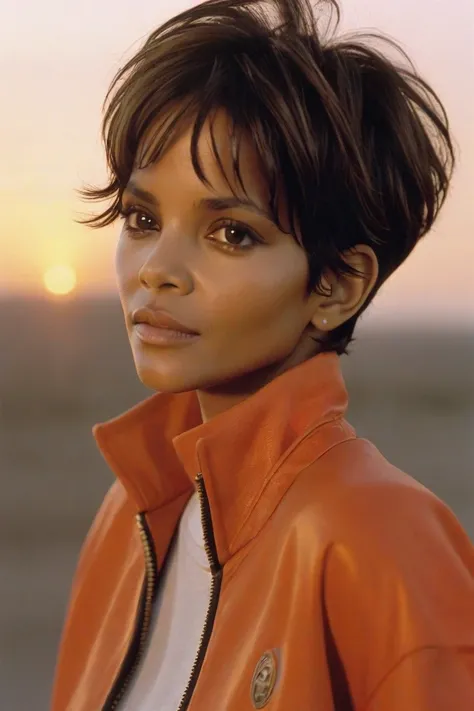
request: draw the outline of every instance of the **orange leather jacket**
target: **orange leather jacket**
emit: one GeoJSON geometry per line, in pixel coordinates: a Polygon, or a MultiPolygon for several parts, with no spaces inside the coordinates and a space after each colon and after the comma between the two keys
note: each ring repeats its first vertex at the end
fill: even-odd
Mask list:
{"type": "Polygon", "coordinates": [[[463,711],[474,709],[474,555],[471,543],[450,509],[420,484],[388,463],[370,442],[358,438],[344,419],[347,397],[336,354],[321,354],[282,374],[253,395],[203,425],[195,393],[155,394],[119,417],[93,429],[99,447],[118,479],[106,496],[84,544],[75,577],[57,664],[52,711],[109,711],[116,708],[139,663],[149,634],[150,615],[165,557],[183,509],[196,487],[199,493],[206,543],[213,579],[208,611],[196,660],[178,711],[249,711],[262,708],[272,711],[463,711]]]}

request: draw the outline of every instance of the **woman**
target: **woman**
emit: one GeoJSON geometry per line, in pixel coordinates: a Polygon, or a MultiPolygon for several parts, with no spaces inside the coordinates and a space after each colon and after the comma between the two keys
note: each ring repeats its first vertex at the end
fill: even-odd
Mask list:
{"type": "Polygon", "coordinates": [[[474,558],[471,544],[452,512],[428,490],[387,462],[370,442],[359,439],[344,418],[348,399],[338,363],[352,339],[356,322],[382,285],[431,227],[446,196],[454,158],[446,114],[434,91],[409,68],[402,69],[361,41],[324,39],[305,1],[275,0],[264,7],[251,0],[213,0],[185,12],[156,30],[113,81],[103,129],[111,180],[105,188],[82,191],[90,199],[113,198],[110,208],[86,222],[97,228],[124,219],[117,249],[116,270],[125,323],[138,376],[155,394],[117,418],[94,428],[98,445],[118,479],[101,506],[81,553],[59,654],[52,711],[184,711],[308,710],[435,711],[470,708],[474,699],[474,558]]]}

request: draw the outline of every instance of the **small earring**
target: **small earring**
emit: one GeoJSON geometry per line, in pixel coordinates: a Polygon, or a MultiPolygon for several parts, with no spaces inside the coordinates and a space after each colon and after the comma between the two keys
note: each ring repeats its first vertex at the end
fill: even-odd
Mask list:
{"type": "Polygon", "coordinates": [[[323,325],[327,325],[327,319],[323,319],[322,321],[323,325]]]}

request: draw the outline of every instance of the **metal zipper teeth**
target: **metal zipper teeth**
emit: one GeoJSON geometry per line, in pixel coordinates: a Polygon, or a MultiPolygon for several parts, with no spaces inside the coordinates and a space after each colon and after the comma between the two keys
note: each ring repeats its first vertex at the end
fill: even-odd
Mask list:
{"type": "Polygon", "coordinates": [[[203,630],[201,634],[199,645],[188,682],[182,697],[177,711],[185,711],[189,705],[200,671],[211,635],[213,623],[215,618],[222,577],[222,570],[219,563],[212,525],[209,503],[202,475],[200,472],[195,478],[201,506],[201,517],[203,532],[204,544],[211,571],[211,584],[210,599],[203,630]]]}
{"type": "Polygon", "coordinates": [[[157,570],[156,561],[153,543],[146,523],[145,514],[141,513],[136,515],[136,519],[145,554],[146,576],[145,590],[143,606],[143,610],[139,620],[139,636],[137,646],[137,650],[135,654],[133,664],[125,676],[118,692],[113,695],[113,700],[109,703],[106,702],[103,711],[114,711],[122,699],[132,678],[136,671],[141,660],[150,625],[153,604],[153,600],[155,593],[157,578],[157,570]]]}

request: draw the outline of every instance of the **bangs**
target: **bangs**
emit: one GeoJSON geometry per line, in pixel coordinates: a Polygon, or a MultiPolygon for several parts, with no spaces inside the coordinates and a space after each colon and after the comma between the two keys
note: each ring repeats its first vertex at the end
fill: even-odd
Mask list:
{"type": "MultiPolygon", "coordinates": [[[[237,31],[229,43],[232,27],[215,24],[193,26],[193,42],[184,31],[173,36],[173,48],[162,38],[150,38],[140,54],[129,62],[115,78],[104,101],[115,90],[103,120],[103,138],[112,181],[101,193],[89,190],[82,192],[86,199],[115,198],[110,208],[86,223],[101,227],[111,224],[119,215],[122,194],[134,170],[144,168],[158,161],[178,137],[192,126],[190,156],[195,173],[204,184],[210,185],[199,156],[198,144],[204,125],[209,121],[212,150],[219,169],[233,194],[239,189],[249,197],[241,172],[241,146],[244,138],[249,142],[259,163],[268,191],[268,211],[280,231],[292,233],[300,244],[305,222],[313,225],[316,218],[316,197],[330,177],[326,168],[329,147],[328,130],[333,133],[335,146],[343,142],[342,131],[330,126],[336,121],[330,106],[325,108],[319,91],[276,42],[260,36],[245,39],[237,31]],[[227,174],[213,133],[213,122],[216,112],[222,110],[229,120],[229,147],[231,158],[231,175],[227,174]],[[279,216],[284,198],[288,223],[284,227],[279,216]],[[118,87],[118,81],[125,77],[125,81],[118,87]],[[153,63],[149,55],[154,52],[153,63]]],[[[350,168],[357,173],[356,155],[350,168]]],[[[352,158],[350,145],[347,151],[347,163],[352,158]]]]}
{"type": "MultiPolygon", "coordinates": [[[[199,152],[199,144],[204,126],[208,125],[212,152],[220,172],[234,196],[240,189],[246,197],[250,196],[242,176],[241,163],[241,149],[244,138],[250,145],[258,161],[268,192],[268,208],[274,222],[281,231],[288,232],[288,224],[284,228],[280,216],[281,199],[285,199],[288,209],[289,231],[296,235],[298,206],[292,203],[290,185],[296,186],[299,193],[308,191],[307,177],[310,160],[315,178],[315,165],[321,165],[320,156],[310,157],[310,150],[304,148],[304,131],[297,136],[297,116],[277,118],[282,109],[287,114],[288,108],[275,96],[271,107],[248,81],[249,64],[242,68],[242,58],[215,59],[208,79],[199,89],[188,95],[164,96],[151,85],[148,95],[140,94],[140,101],[135,108],[129,103],[127,108],[128,120],[115,120],[117,130],[110,129],[107,150],[108,161],[117,180],[117,188],[120,198],[133,171],[143,169],[159,161],[164,154],[179,138],[183,133],[191,129],[190,158],[195,174],[204,185],[212,186],[203,168],[199,152]],[[231,157],[231,172],[224,167],[224,162],[215,138],[214,125],[216,114],[223,110],[228,120],[229,131],[227,147],[231,157]],[[284,131],[290,117],[293,136],[284,131]],[[293,147],[293,161],[288,153],[288,145],[293,147]]],[[[183,85],[191,83],[189,77],[182,77],[183,85]]]]}
{"type": "MultiPolygon", "coordinates": [[[[252,198],[242,177],[241,162],[241,147],[244,139],[249,143],[258,161],[260,169],[268,189],[268,206],[272,219],[281,231],[285,231],[280,221],[279,208],[281,194],[278,190],[279,167],[273,157],[270,144],[268,129],[257,119],[251,126],[245,116],[232,114],[224,102],[215,100],[206,105],[194,100],[180,106],[168,107],[165,118],[150,128],[144,126],[135,139],[138,146],[136,158],[131,171],[143,169],[160,161],[161,157],[188,129],[191,133],[190,150],[190,158],[195,174],[202,183],[208,187],[213,187],[203,167],[199,149],[200,140],[204,126],[208,124],[211,151],[220,172],[233,195],[240,198],[243,193],[246,198],[252,198]],[[225,112],[229,128],[227,148],[231,157],[230,173],[226,167],[215,137],[215,124],[216,114],[221,111],[225,112]]],[[[128,174],[130,168],[127,164],[124,168],[124,175],[128,174]]],[[[130,139],[124,138],[125,142],[130,139]]]]}

